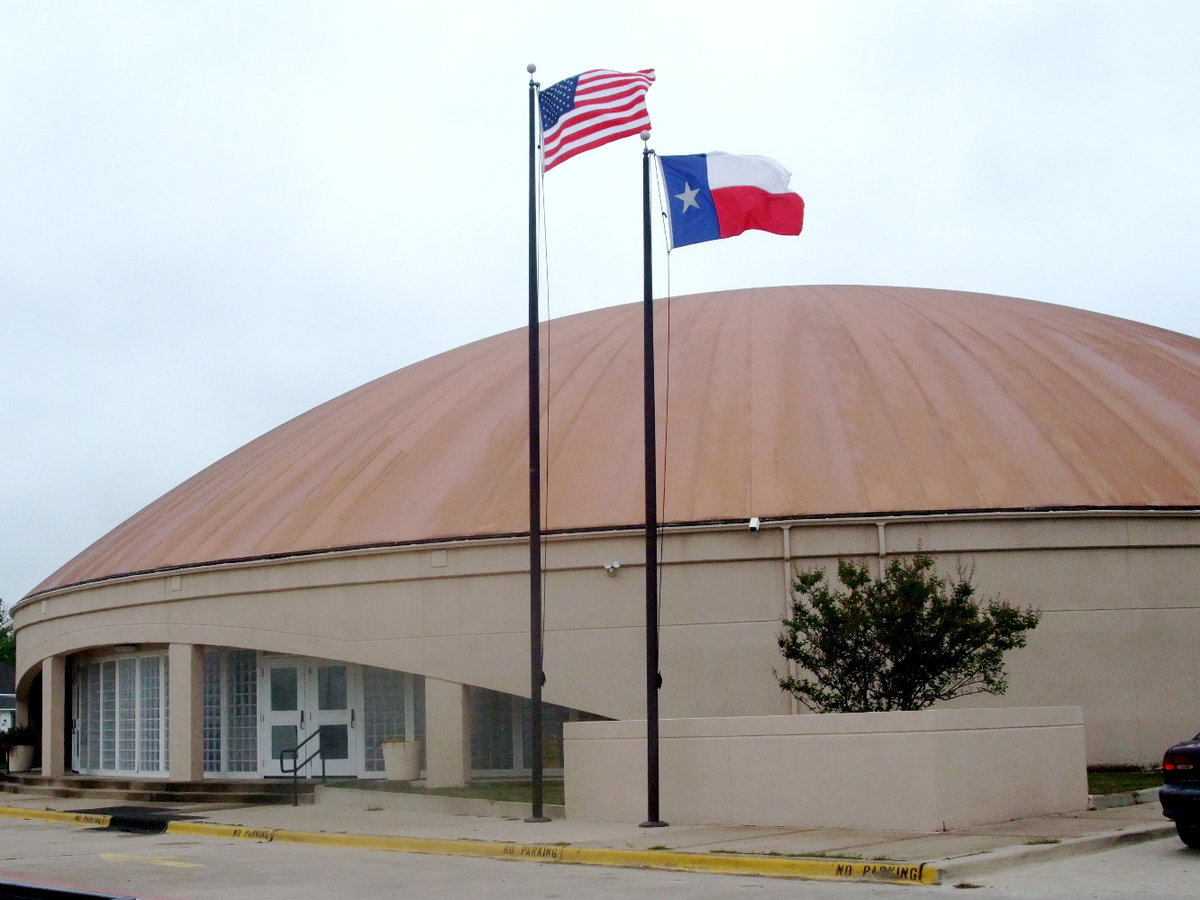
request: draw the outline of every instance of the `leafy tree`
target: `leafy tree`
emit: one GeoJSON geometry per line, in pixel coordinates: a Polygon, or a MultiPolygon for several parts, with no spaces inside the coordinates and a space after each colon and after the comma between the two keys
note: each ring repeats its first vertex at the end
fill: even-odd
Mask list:
{"type": "Polygon", "coordinates": [[[796,676],[775,674],[782,689],[791,693],[815,712],[855,712],[923,709],[938,701],[979,693],[1002,694],[1009,688],[1002,658],[1007,651],[1026,645],[1026,633],[1038,624],[1041,613],[1030,608],[1022,610],[994,598],[974,599],[973,572],[959,568],[955,579],[938,576],[933,558],[919,552],[910,559],[893,560],[879,579],[873,578],[865,566],[839,559],[837,575],[842,588],[832,588],[821,569],[804,570],[796,574],[790,619],[785,617],[778,643],[786,659],[795,661],[806,674],[796,676]]]}
{"type": "Polygon", "coordinates": [[[15,640],[12,621],[9,611],[0,599],[0,662],[15,666],[15,640]]]}

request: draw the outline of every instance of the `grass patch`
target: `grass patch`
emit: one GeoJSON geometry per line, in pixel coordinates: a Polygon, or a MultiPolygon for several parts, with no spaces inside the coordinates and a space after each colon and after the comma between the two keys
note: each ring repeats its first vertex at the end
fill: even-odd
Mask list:
{"type": "MultiPolygon", "coordinates": [[[[373,791],[487,800],[501,802],[532,803],[532,788],[530,781],[517,779],[477,781],[462,787],[430,788],[405,782],[376,780],[360,780],[356,779],[336,780],[330,779],[329,783],[334,786],[373,791]]],[[[562,781],[544,781],[543,786],[543,803],[547,805],[564,805],[564,787],[562,781]]]]}
{"type": "Polygon", "coordinates": [[[1044,838],[1040,839],[1033,839],[1025,842],[1025,846],[1050,845],[1061,843],[1061,839],[1044,838]]]}
{"type": "Polygon", "coordinates": [[[1089,794],[1112,794],[1161,787],[1163,783],[1161,770],[1155,769],[1148,769],[1135,766],[1105,767],[1089,768],[1087,773],[1088,783],[1089,794]]]}

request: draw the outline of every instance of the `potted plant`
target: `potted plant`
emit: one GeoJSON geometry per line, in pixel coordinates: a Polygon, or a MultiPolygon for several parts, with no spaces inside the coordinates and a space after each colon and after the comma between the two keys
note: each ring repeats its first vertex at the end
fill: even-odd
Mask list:
{"type": "Polygon", "coordinates": [[[32,767],[34,752],[38,737],[36,730],[28,725],[19,725],[0,733],[0,749],[6,754],[8,762],[9,773],[29,772],[32,767]]]}
{"type": "Polygon", "coordinates": [[[381,749],[383,754],[385,774],[388,780],[405,781],[414,781],[420,777],[420,742],[416,740],[409,740],[402,738],[393,738],[381,741],[381,749]]]}

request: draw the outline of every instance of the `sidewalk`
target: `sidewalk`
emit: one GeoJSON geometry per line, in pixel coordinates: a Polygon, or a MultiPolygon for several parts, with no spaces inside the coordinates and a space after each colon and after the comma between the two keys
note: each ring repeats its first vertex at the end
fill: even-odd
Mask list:
{"type": "MultiPolygon", "coordinates": [[[[645,830],[636,823],[581,822],[558,817],[547,823],[524,823],[528,805],[488,803],[485,815],[476,802],[342,788],[320,788],[314,806],[141,805],[122,809],[124,821],[131,815],[169,822],[167,832],[214,837],[565,863],[630,866],[793,877],[907,883],[952,884],[1002,867],[1102,850],[1123,843],[1173,836],[1173,825],[1162,817],[1157,801],[929,834],[825,828],[679,825],[645,830]]],[[[110,826],[110,816],[97,801],[33,795],[5,795],[0,798],[0,815],[96,827],[110,826]]]]}

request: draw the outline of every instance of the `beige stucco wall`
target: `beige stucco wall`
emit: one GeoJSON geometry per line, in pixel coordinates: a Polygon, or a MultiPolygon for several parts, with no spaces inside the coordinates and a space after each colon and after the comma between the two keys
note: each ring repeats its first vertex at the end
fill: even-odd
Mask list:
{"type": "MultiPolygon", "coordinates": [[[[663,721],[660,736],[660,817],[674,824],[741,824],[937,831],[1087,809],[1083,715],[1078,707],[992,709],[950,709],[880,713],[680,719],[663,721]]],[[[628,721],[569,723],[564,727],[566,815],[588,821],[638,821],[647,817],[646,722],[628,721]]]]}
{"type": "MultiPolygon", "coordinates": [[[[1089,762],[1155,762],[1166,745],[1200,728],[1187,686],[1197,682],[1194,648],[1200,636],[1200,517],[1195,513],[1113,513],[946,516],[769,523],[754,535],[742,524],[668,531],[662,550],[661,714],[665,718],[771,715],[794,711],[792,702],[779,691],[772,671],[783,666],[776,643],[792,566],[831,565],[838,556],[863,556],[879,562],[881,553],[933,552],[945,569],[973,564],[979,591],[1045,611],[1028,647],[1010,655],[1011,689],[1007,696],[966,698],[958,706],[1082,706],[1089,762]]],[[[241,647],[374,665],[528,696],[529,677],[527,544],[495,540],[316,555],[133,577],[52,592],[16,606],[19,693],[49,657],[117,644],[184,644],[241,647]]],[[[644,718],[644,581],[640,532],[548,538],[545,599],[545,701],[617,719],[644,718]],[[611,577],[603,564],[614,561],[622,564],[611,577]]]]}

